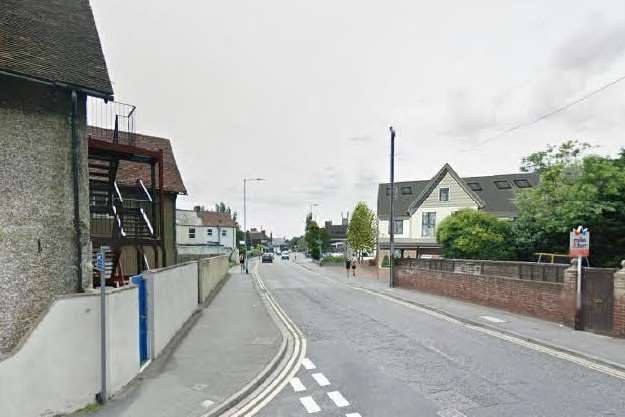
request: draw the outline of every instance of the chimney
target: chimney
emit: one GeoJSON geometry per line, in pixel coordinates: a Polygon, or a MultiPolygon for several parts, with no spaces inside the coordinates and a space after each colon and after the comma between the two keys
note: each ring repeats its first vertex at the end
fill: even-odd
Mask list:
{"type": "Polygon", "coordinates": [[[198,213],[202,210],[202,206],[198,205],[194,206],[193,210],[197,213],[198,213]]]}
{"type": "Polygon", "coordinates": [[[349,221],[349,213],[348,211],[346,217],[342,217],[342,225],[347,226],[349,221]]]}
{"type": "Polygon", "coordinates": [[[331,226],[332,226],[332,222],[330,219],[329,221],[325,221],[325,228],[328,229],[330,225],[331,226]]]}

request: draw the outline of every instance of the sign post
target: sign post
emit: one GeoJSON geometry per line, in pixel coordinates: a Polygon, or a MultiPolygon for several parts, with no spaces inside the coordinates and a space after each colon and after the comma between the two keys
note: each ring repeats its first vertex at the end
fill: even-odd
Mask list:
{"type": "Polygon", "coordinates": [[[569,256],[577,256],[577,269],[576,302],[575,325],[575,330],[583,330],[582,317],[582,295],[581,291],[582,279],[582,259],[589,256],[590,240],[590,232],[581,225],[574,229],[570,233],[569,256]]]}
{"type": "Polygon", "coordinates": [[[99,272],[100,278],[100,315],[101,337],[101,391],[99,394],[98,402],[102,404],[107,401],[107,367],[106,354],[107,356],[106,347],[106,292],[105,273],[106,269],[105,256],[105,251],[101,247],[96,256],[96,267],[99,272]]]}

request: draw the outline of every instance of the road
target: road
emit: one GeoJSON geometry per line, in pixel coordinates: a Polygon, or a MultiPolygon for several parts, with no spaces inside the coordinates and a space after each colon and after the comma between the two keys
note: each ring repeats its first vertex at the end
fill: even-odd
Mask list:
{"type": "Polygon", "coordinates": [[[326,416],[369,417],[415,417],[502,417],[511,416],[580,417],[625,416],[625,381],[559,358],[521,346],[475,330],[461,324],[415,310],[381,297],[355,289],[310,271],[292,262],[277,260],[272,264],[262,264],[259,268],[260,276],[277,301],[307,338],[307,359],[291,385],[287,385],[257,416],[266,417],[326,416]]]}

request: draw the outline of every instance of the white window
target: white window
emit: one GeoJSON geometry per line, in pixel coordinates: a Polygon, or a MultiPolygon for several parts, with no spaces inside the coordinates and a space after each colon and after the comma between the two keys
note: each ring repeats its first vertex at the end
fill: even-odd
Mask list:
{"type": "Polygon", "coordinates": [[[195,239],[195,228],[189,228],[188,231],[188,235],[190,239],[195,239]]]}
{"type": "Polygon", "coordinates": [[[439,191],[439,201],[449,201],[449,188],[440,188],[439,191]]]}
{"type": "Polygon", "coordinates": [[[432,237],[435,235],[436,221],[436,212],[423,212],[422,215],[422,234],[421,232],[422,237],[432,237]]]}
{"type": "Polygon", "coordinates": [[[208,228],[207,231],[207,236],[212,236],[213,234],[213,230],[210,228],[208,228]]]}
{"type": "Polygon", "coordinates": [[[403,220],[394,220],[394,234],[403,234],[403,220]]]}
{"type": "Polygon", "coordinates": [[[227,231],[226,229],[222,229],[221,234],[223,237],[227,236],[227,231]]]}

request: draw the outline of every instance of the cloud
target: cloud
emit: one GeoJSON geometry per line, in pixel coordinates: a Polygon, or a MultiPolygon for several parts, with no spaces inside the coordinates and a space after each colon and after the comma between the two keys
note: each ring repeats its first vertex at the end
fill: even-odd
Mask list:
{"type": "Polygon", "coordinates": [[[449,136],[475,140],[485,131],[493,128],[496,122],[494,110],[491,102],[485,101],[479,101],[465,90],[459,89],[450,90],[446,101],[448,118],[447,121],[447,127],[442,133],[449,136]]]}
{"type": "Polygon", "coordinates": [[[361,144],[368,143],[373,141],[373,137],[369,135],[358,135],[360,136],[355,136],[348,138],[348,141],[361,144]]]}

